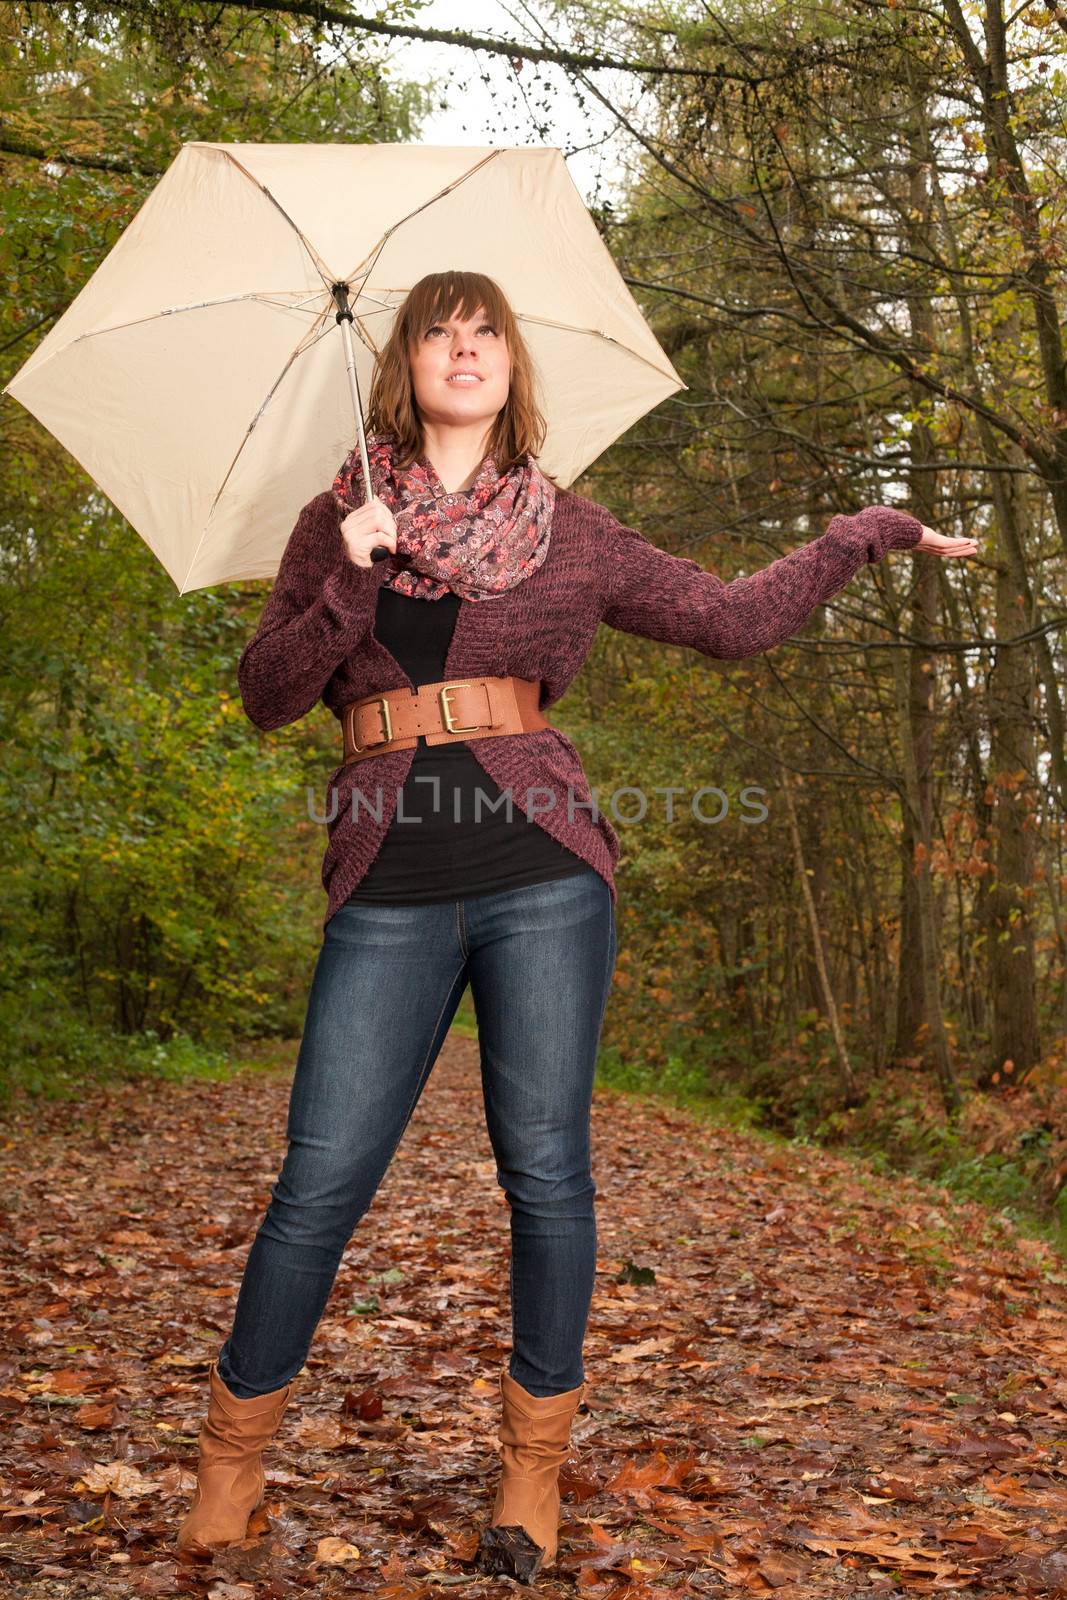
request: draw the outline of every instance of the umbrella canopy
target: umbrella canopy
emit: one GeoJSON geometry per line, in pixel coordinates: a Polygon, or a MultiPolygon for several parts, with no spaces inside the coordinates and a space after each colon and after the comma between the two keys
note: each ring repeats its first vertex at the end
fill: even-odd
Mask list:
{"type": "Polygon", "coordinates": [[[111,251],[6,388],[66,447],[153,550],[182,593],[227,581],[274,576],[299,507],[328,485],[357,437],[352,376],[368,395],[376,355],[388,338],[396,309],[417,280],[432,271],[473,270],[494,278],[508,296],[537,365],[548,434],[538,462],[565,486],[657,402],[684,386],[624,283],[556,148],[346,144],[214,143],[186,143],[111,251]],[[336,285],[346,285],[356,371],[347,371],[336,285]]]}

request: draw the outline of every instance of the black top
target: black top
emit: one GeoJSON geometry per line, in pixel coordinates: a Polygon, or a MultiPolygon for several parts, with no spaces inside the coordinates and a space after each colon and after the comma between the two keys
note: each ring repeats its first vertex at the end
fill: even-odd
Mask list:
{"type": "MultiPolygon", "coordinates": [[[[375,860],[348,898],[389,903],[432,902],[496,892],[589,870],[586,861],[560,844],[525,814],[526,794],[513,794],[510,820],[505,802],[492,809],[503,793],[477,761],[464,740],[429,747],[421,735],[393,818],[375,860]],[[475,810],[476,790],[483,796],[478,814],[475,810]]],[[[435,601],[413,599],[384,584],[378,590],[374,636],[391,652],[416,687],[444,680],[446,659],[461,599],[452,592],[435,601]]],[[[361,806],[377,809],[377,784],[367,785],[353,815],[368,816],[361,806]]]]}

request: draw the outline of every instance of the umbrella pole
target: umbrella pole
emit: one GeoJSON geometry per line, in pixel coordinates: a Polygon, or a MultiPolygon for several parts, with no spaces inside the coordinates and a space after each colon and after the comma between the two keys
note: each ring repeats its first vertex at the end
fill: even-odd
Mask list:
{"type": "Polygon", "coordinates": [[[348,304],[348,285],[343,283],[335,283],[330,290],[337,306],[336,320],[340,327],[345,351],[346,365],[353,408],[355,416],[366,500],[371,499],[371,482],[361,402],[359,390],[351,328],[353,317],[348,304]]]}

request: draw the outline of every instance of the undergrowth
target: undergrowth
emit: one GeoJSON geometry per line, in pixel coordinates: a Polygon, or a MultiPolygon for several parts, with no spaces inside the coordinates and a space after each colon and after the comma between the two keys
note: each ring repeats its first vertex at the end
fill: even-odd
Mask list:
{"type": "Polygon", "coordinates": [[[881,1177],[902,1172],[941,1188],[957,1199],[975,1201],[1031,1237],[1043,1238],[1067,1257],[1067,1201],[1064,1102],[1066,1095],[1057,1058],[1051,1058],[1042,1071],[998,1094],[963,1084],[963,1104],[955,1120],[945,1115],[929,1075],[910,1068],[884,1069],[861,1087],[857,1104],[843,1106],[839,1085],[823,1062],[798,1063],[784,1090],[780,1059],[750,1067],[699,1053],[699,1048],[669,1056],[664,1066],[628,1061],[616,1045],[601,1050],[597,1081],[609,1089],[667,1100],[705,1118],[749,1131],[780,1143],[838,1149],[881,1177]]]}

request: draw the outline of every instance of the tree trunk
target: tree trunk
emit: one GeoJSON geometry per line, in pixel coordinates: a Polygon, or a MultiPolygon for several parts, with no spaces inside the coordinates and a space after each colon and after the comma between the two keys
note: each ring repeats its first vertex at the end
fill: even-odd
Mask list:
{"type": "MultiPolygon", "coordinates": [[[[1032,654],[1027,646],[999,650],[989,684],[991,733],[994,875],[987,883],[989,941],[988,950],[992,1011],[991,1072],[999,1071],[1011,1081],[1040,1059],[1032,905],[1035,857],[1032,780],[1036,774],[1034,727],[1034,678],[1032,654]]],[[[997,634],[1006,638],[1024,631],[1029,618],[1006,561],[999,562],[997,578],[997,634]]],[[[998,476],[998,521],[1014,520],[1016,529],[1025,526],[1025,478],[998,476]]]]}

